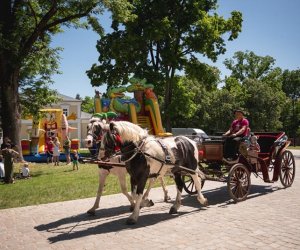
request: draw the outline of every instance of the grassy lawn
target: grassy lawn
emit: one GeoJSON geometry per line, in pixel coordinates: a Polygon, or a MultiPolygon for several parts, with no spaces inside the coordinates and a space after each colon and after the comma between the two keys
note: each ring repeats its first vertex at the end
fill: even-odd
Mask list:
{"type": "MultiPolygon", "coordinates": [[[[56,166],[39,163],[40,164],[30,163],[30,173],[32,177],[29,179],[16,179],[15,184],[4,184],[0,181],[0,209],[26,206],[31,205],[44,204],[54,202],[72,200],[91,197],[95,197],[98,186],[98,166],[95,164],[79,164],[79,171],[73,171],[71,166],[66,166],[63,162],[61,166],[56,166]]],[[[103,195],[120,193],[118,178],[110,174],[107,179],[103,195]]],[[[15,173],[18,173],[21,166],[15,163],[15,173]]],[[[173,184],[173,179],[166,177],[167,184],[173,184]]],[[[128,188],[130,188],[129,179],[128,180],[128,188]]]]}

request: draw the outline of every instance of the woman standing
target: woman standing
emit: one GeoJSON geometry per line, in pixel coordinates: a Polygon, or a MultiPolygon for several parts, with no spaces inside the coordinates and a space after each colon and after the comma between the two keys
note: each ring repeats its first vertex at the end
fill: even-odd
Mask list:
{"type": "Polygon", "coordinates": [[[58,137],[55,137],[54,141],[53,142],[54,147],[53,150],[53,158],[54,166],[58,166],[59,164],[60,148],[60,143],[58,137]]]}

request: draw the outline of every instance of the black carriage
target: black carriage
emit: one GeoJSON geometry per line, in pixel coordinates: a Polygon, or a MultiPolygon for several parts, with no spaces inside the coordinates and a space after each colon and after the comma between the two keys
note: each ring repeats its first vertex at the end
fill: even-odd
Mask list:
{"type": "MultiPolygon", "coordinates": [[[[260,151],[258,152],[250,149],[249,137],[244,141],[240,142],[238,156],[237,160],[230,161],[223,158],[224,140],[220,137],[215,137],[198,144],[200,161],[199,166],[200,170],[204,173],[207,180],[226,182],[229,195],[236,202],[245,200],[250,192],[251,180],[250,176],[252,172],[254,176],[259,177],[265,182],[271,183],[280,180],[284,187],[290,187],[294,181],[295,175],[295,160],[293,154],[287,148],[290,142],[284,132],[259,132],[251,134],[259,139],[257,141],[260,147],[260,151]],[[272,179],[268,178],[272,171],[273,173],[272,179]]],[[[184,190],[190,194],[195,194],[196,190],[192,179],[187,175],[182,176],[185,183],[184,190]]],[[[202,185],[205,185],[203,180],[202,185]]]]}

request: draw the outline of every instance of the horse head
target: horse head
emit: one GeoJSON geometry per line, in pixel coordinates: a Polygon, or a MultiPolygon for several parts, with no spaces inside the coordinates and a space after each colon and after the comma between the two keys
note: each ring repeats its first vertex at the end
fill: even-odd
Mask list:
{"type": "Polygon", "coordinates": [[[86,145],[88,148],[92,148],[94,144],[100,141],[104,131],[108,129],[108,125],[105,120],[101,120],[100,118],[91,118],[88,125],[87,126],[87,132],[86,145]]]}

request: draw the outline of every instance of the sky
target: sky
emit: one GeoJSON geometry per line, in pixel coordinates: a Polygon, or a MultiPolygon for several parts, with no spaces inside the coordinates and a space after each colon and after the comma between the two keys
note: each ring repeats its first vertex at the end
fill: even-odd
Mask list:
{"type": "MultiPolygon", "coordinates": [[[[300,68],[300,0],[218,0],[219,7],[217,13],[227,19],[230,15],[231,11],[237,10],[243,13],[243,22],[242,31],[237,39],[226,42],[226,54],[220,55],[216,63],[214,63],[208,59],[204,59],[204,62],[217,67],[220,69],[222,78],[230,73],[225,67],[223,63],[226,58],[232,58],[236,51],[252,51],[259,56],[271,56],[276,60],[275,66],[284,69],[295,70],[300,68]]],[[[90,81],[85,72],[90,69],[93,64],[97,63],[97,59],[99,55],[96,49],[96,44],[99,36],[91,30],[69,29],[63,33],[53,37],[52,47],[61,47],[64,49],[61,53],[60,68],[62,74],[53,76],[54,84],[50,87],[57,90],[60,93],[74,98],[78,93],[82,97],[88,96],[93,97],[95,88],[90,85],[90,81]]],[[[105,14],[101,20],[104,28],[109,31],[111,21],[109,14],[105,14]]],[[[106,87],[96,87],[101,92],[106,92],[106,87]]]]}

